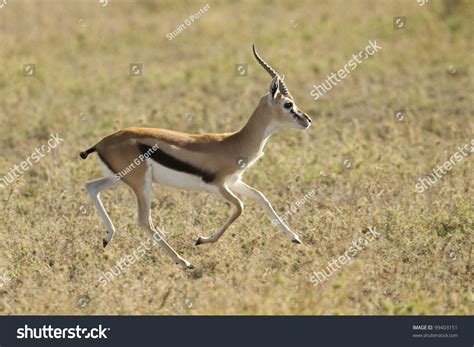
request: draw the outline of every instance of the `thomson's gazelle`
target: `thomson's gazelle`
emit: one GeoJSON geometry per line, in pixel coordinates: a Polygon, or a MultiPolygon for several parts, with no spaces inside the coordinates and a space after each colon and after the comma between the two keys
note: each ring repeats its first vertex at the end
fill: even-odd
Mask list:
{"type": "Polygon", "coordinates": [[[158,242],[162,249],[177,263],[187,268],[192,268],[191,264],[175,252],[153,225],[150,213],[152,182],[174,187],[207,191],[219,195],[236,208],[230,217],[218,231],[208,237],[201,236],[197,240],[196,245],[217,241],[225,231],[241,214],[244,206],[238,195],[255,199],[262,204],[271,218],[278,221],[277,225],[294,243],[300,243],[299,239],[274,211],[270,203],[262,193],[243,182],[240,177],[263,154],[262,150],[270,136],[280,128],[308,129],[312,120],[296,106],[282,78],[258,54],[253,46],[253,52],[257,60],[272,78],[269,89],[269,93],[262,97],[258,105],[247,123],[241,130],[232,133],[200,134],[190,134],[170,130],[150,128],[126,128],[106,137],[79,155],[84,159],[92,152],[97,152],[104,170],[105,177],[85,183],[88,193],[105,224],[107,233],[103,239],[103,247],[107,245],[113,236],[115,229],[99,197],[101,191],[118,185],[122,182],[131,187],[137,198],[139,225],[153,238],[156,232],[160,236],[158,242]]]}

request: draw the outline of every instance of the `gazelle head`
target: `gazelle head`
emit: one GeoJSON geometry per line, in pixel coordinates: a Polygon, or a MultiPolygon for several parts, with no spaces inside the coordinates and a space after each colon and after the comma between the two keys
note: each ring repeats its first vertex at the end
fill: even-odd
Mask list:
{"type": "Polygon", "coordinates": [[[271,118],[279,127],[283,127],[303,129],[307,129],[311,124],[311,118],[304,112],[299,109],[295,103],[292,96],[282,78],[274,69],[259,56],[255,49],[255,45],[253,45],[253,52],[257,60],[264,69],[269,73],[272,78],[269,88],[269,94],[266,96],[271,118]]]}

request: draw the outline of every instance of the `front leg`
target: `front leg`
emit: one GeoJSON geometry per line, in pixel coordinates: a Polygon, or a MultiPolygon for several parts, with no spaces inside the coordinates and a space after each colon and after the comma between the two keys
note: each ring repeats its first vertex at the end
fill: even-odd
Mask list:
{"type": "Polygon", "coordinates": [[[241,214],[243,210],[243,205],[242,201],[235,196],[228,188],[225,184],[219,188],[219,192],[222,197],[236,207],[236,209],[229,219],[225,223],[219,230],[210,237],[205,237],[201,236],[196,240],[196,245],[207,243],[216,242],[222,235],[226,230],[241,214]]]}
{"type": "Polygon", "coordinates": [[[242,181],[238,180],[232,185],[231,189],[236,192],[248,197],[252,198],[256,200],[265,207],[265,209],[272,219],[276,221],[279,228],[283,232],[291,238],[292,242],[296,243],[301,244],[299,237],[293,232],[290,229],[276,213],[272,207],[270,203],[263,193],[249,186],[242,181]]]}

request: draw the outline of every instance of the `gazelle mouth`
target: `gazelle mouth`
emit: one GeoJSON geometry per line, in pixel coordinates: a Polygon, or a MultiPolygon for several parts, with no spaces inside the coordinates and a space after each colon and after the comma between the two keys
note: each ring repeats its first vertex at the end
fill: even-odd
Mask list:
{"type": "Polygon", "coordinates": [[[292,113],[292,116],[293,120],[306,129],[307,128],[312,124],[304,118],[300,116],[295,113],[292,113]]]}

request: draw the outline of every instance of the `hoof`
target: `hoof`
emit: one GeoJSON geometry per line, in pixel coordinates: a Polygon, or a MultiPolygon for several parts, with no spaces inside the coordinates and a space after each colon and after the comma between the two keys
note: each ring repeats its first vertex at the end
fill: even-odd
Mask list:
{"type": "Polygon", "coordinates": [[[103,241],[103,248],[105,248],[107,246],[108,242],[108,240],[107,242],[104,238],[102,241],[103,241]]]}
{"type": "Polygon", "coordinates": [[[292,239],[292,242],[296,244],[302,244],[302,243],[299,239],[295,238],[296,239],[292,239]]]}
{"type": "Polygon", "coordinates": [[[195,245],[199,245],[203,243],[200,237],[196,240],[195,245]]]}
{"type": "Polygon", "coordinates": [[[182,263],[176,262],[176,264],[181,266],[184,267],[182,268],[186,270],[187,269],[194,269],[194,266],[190,263],[186,261],[187,262],[182,263]]]}

